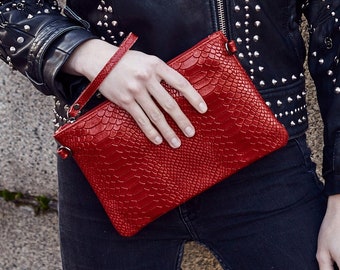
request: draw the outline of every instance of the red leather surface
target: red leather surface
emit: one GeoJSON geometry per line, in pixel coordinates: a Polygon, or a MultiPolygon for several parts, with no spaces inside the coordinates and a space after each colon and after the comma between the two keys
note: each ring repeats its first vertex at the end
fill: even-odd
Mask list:
{"type": "Polygon", "coordinates": [[[169,118],[168,120],[182,140],[182,147],[173,150],[165,143],[159,146],[152,144],[144,135],[126,112],[110,102],[106,102],[83,116],[73,123],[64,125],[56,132],[55,137],[60,144],[71,149],[73,155],[104,207],[114,227],[124,236],[130,236],[136,233],[148,223],[256,160],[286,144],[288,137],[287,132],[272,114],[257,91],[234,55],[228,54],[225,48],[226,38],[219,32],[213,34],[182,55],[169,62],[170,65],[184,75],[204,97],[209,109],[205,115],[198,114],[178,92],[165,85],[178,102],[183,110],[189,117],[196,129],[196,135],[192,138],[186,138],[169,118]]]}

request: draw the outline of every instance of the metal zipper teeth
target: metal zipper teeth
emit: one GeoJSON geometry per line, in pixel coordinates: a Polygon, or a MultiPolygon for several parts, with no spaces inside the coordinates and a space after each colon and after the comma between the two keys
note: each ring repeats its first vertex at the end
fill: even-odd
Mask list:
{"type": "Polygon", "coordinates": [[[216,0],[216,7],[218,15],[218,22],[219,30],[220,30],[229,38],[227,39],[232,39],[233,37],[233,33],[231,25],[231,12],[230,14],[231,6],[231,0],[226,0],[228,1],[222,0],[216,0]]]}
{"type": "Polygon", "coordinates": [[[217,0],[217,5],[218,21],[219,27],[223,34],[227,35],[226,19],[225,18],[224,5],[223,0],[217,0]]]}

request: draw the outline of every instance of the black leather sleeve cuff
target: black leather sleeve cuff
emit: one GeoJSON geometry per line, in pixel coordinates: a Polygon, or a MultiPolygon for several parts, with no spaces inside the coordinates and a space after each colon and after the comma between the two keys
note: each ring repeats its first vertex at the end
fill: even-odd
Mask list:
{"type": "Polygon", "coordinates": [[[326,178],[325,183],[325,194],[329,196],[333,195],[340,194],[340,175],[328,175],[328,176],[324,178],[326,178]]]}
{"type": "MultiPolygon", "coordinates": [[[[70,94],[64,89],[63,84],[64,82],[63,77],[67,77],[68,81],[72,76],[64,74],[64,76],[60,71],[63,65],[67,60],[71,53],[82,43],[90,39],[97,38],[88,31],[83,29],[77,29],[68,32],[57,39],[50,47],[46,53],[44,58],[43,69],[42,68],[43,73],[44,89],[40,89],[47,94],[52,94],[56,96],[65,100],[68,100],[70,94]]],[[[75,79],[77,80],[80,78],[76,77],[75,79]]]]}
{"type": "Polygon", "coordinates": [[[335,141],[333,149],[329,159],[323,159],[325,160],[323,161],[328,160],[330,164],[328,166],[324,162],[324,169],[325,188],[325,192],[327,195],[331,195],[340,194],[340,132],[337,132],[335,136],[335,141]],[[327,167],[329,168],[328,172],[325,171],[327,171],[327,167]]]}
{"type": "Polygon", "coordinates": [[[17,70],[31,80],[34,86],[46,94],[55,94],[53,81],[62,64],[66,61],[67,57],[78,45],[86,40],[95,37],[88,30],[88,25],[84,22],[78,19],[76,15],[72,14],[67,17],[61,14],[61,10],[56,1],[14,0],[10,1],[0,2],[0,58],[9,64],[10,67],[17,70]],[[48,55],[51,59],[46,61],[48,55]]]}

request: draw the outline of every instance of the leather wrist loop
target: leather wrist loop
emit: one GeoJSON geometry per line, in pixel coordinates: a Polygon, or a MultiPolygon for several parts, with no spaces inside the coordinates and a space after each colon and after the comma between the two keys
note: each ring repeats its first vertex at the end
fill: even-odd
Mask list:
{"type": "Polygon", "coordinates": [[[80,114],[81,110],[95,93],[101,84],[108,75],[117,64],[124,55],[133,45],[136,41],[138,37],[131,32],[122,43],[116,52],[109,60],[95,78],[85,89],[75,102],[73,103],[68,112],[68,117],[73,119],[80,114]]]}

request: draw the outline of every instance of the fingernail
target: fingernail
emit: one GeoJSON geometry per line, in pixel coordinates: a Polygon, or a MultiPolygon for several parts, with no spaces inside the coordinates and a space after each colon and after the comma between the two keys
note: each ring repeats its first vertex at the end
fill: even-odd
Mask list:
{"type": "Polygon", "coordinates": [[[207,107],[206,103],[203,102],[199,104],[200,113],[201,112],[203,113],[207,111],[207,107]]]}
{"type": "Polygon", "coordinates": [[[160,136],[158,136],[154,139],[154,143],[158,145],[162,143],[163,140],[162,139],[160,136]]]}
{"type": "Polygon", "coordinates": [[[171,141],[171,145],[173,148],[177,148],[180,147],[181,143],[179,139],[177,138],[173,138],[171,141]]]}
{"type": "Polygon", "coordinates": [[[193,128],[190,126],[189,126],[185,128],[185,133],[187,137],[191,137],[194,136],[195,132],[194,128],[193,128]]]}

